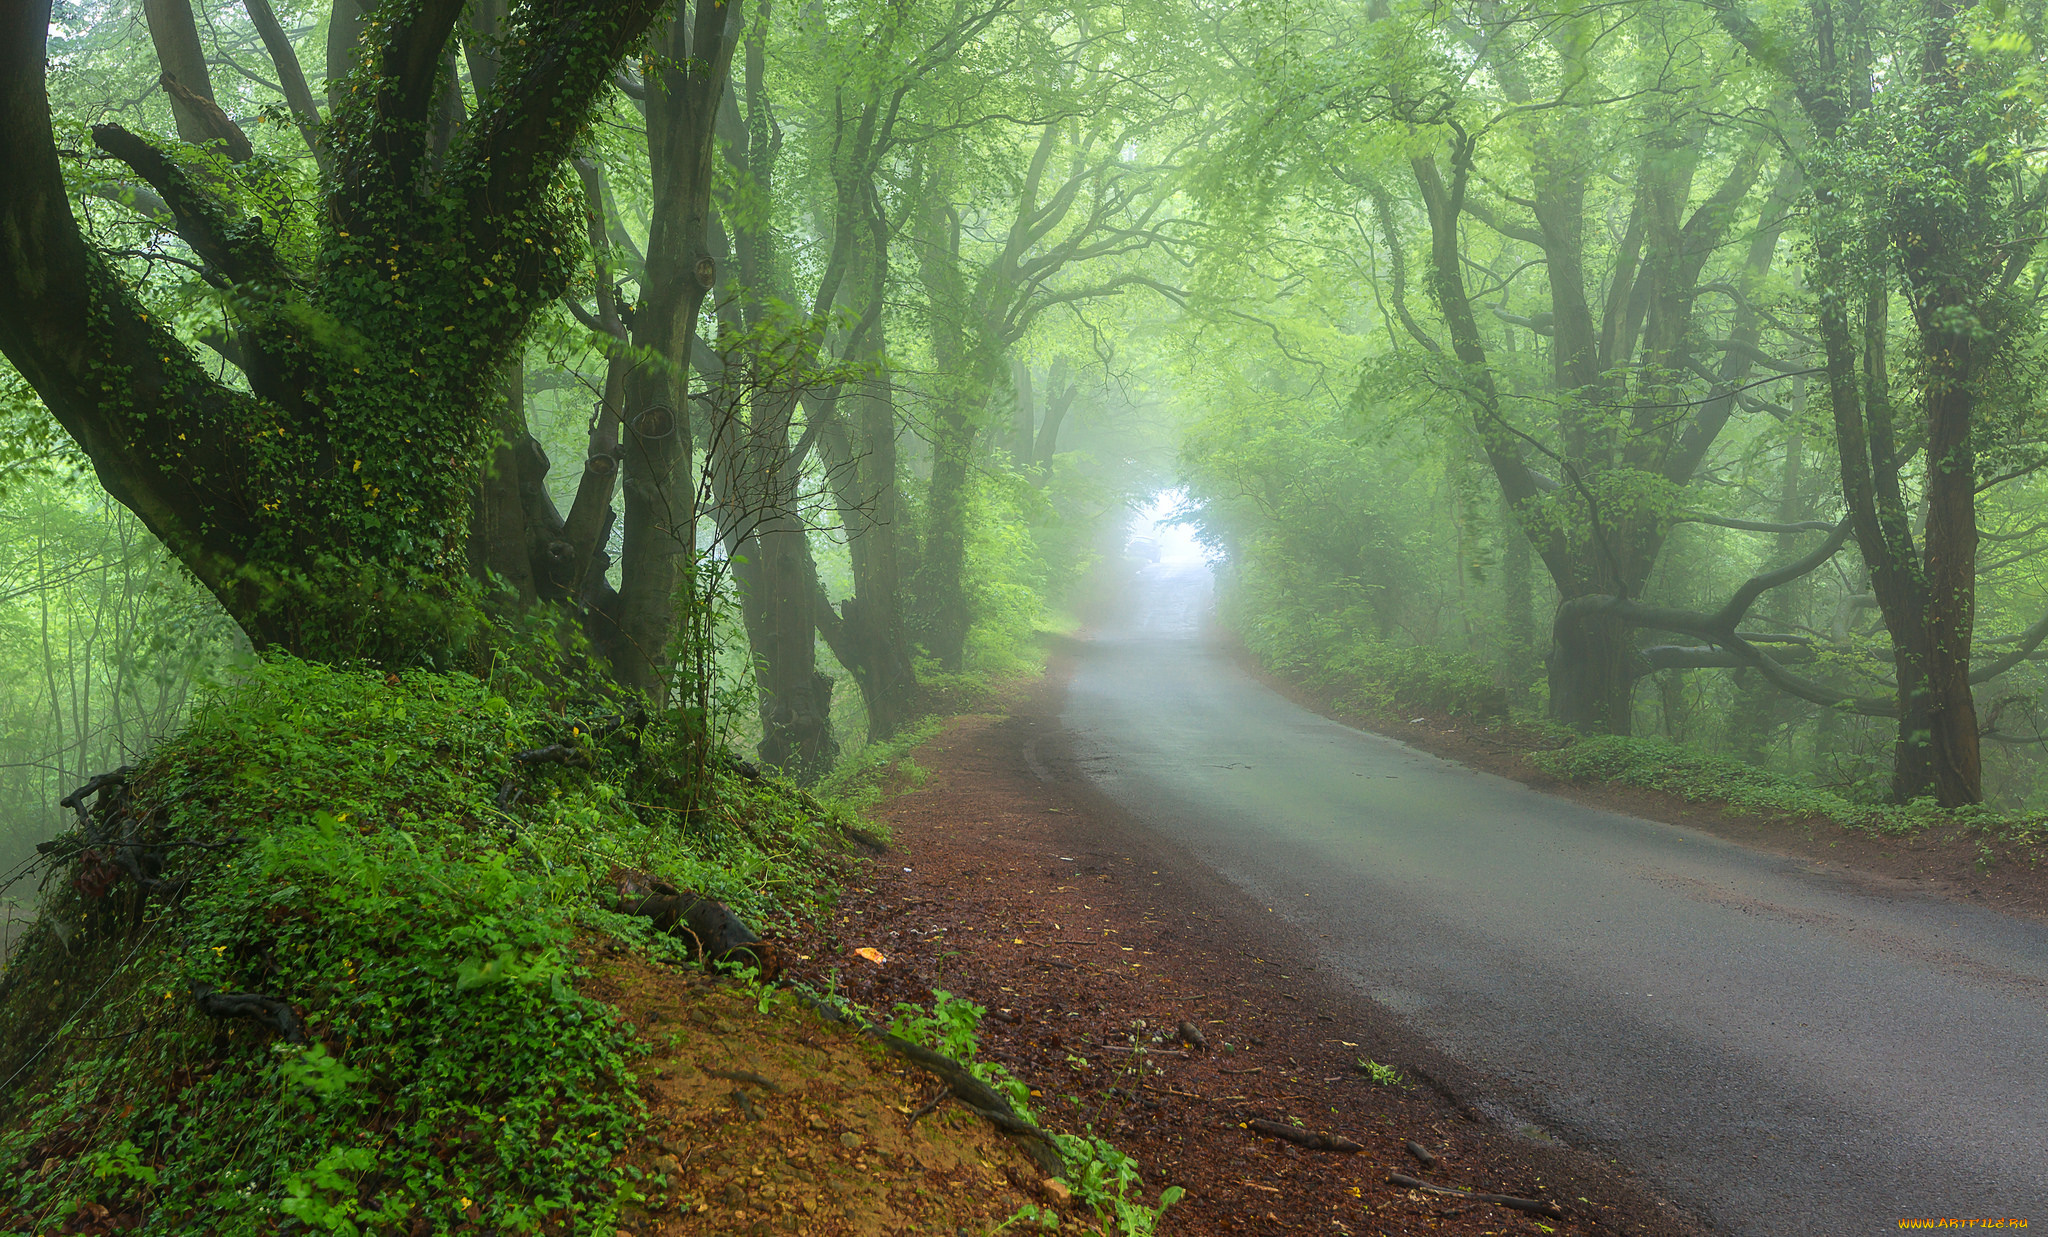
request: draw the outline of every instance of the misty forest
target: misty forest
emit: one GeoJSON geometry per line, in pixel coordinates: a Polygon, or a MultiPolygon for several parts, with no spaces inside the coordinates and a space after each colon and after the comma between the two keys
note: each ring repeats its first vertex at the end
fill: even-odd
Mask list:
{"type": "MultiPolygon", "coordinates": [[[[0,0],[0,1233],[1847,1232],[1840,1217],[2026,1213],[2031,1100],[2009,1082],[1995,1104],[1928,1066],[1929,1094],[1899,1098],[2022,1185],[1976,1194],[1922,1179],[1893,1203],[1757,1168],[1821,1210],[1773,1212],[1653,1117],[1582,1118],[1532,1099],[1532,1125],[1565,1133],[1530,1151],[1473,1078],[1563,1078],[1448,996],[1356,1014],[1312,1012],[1218,958],[1334,958],[1379,915],[1462,927],[1519,883],[1608,897],[1594,870],[1540,866],[1529,812],[1674,822],[1982,901],[2039,940],[2048,884],[2048,13],[2038,2],[1952,0],[0,0]],[[1486,803],[1400,781],[1430,751],[1503,776],[1486,803]]],[[[1845,990],[1836,1024],[1938,992],[1950,939],[1887,953],[1902,998],[1845,990]]],[[[1339,963],[1319,1011],[1440,962],[1397,964],[1384,948],[1339,963]]],[[[1776,945],[1689,937],[1654,987],[1719,983],[1694,963],[1776,945]]],[[[1789,951],[1862,909],[1787,912],[1789,951]]],[[[1637,834],[1587,836],[1586,864],[1621,864],[1637,834]]],[[[1890,1108],[1838,1112],[1845,1141],[1884,1127],[1890,1108]]],[[[1550,940],[1534,908],[1502,940],[1550,940]]]]}

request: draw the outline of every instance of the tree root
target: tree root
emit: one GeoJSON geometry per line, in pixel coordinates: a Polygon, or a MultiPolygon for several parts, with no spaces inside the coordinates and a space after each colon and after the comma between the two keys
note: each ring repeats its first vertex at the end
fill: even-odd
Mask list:
{"type": "Polygon", "coordinates": [[[1015,1111],[1008,1099],[957,1061],[873,1026],[843,1008],[809,996],[798,994],[805,1005],[826,1019],[856,1028],[878,1041],[886,1050],[922,1068],[942,1081],[951,1097],[1005,1133],[1011,1135],[1046,1176],[1056,1177],[1066,1173],[1065,1161],[1050,1136],[1015,1111]]]}
{"type": "Polygon", "coordinates": [[[38,844],[35,850],[59,863],[77,858],[82,869],[72,883],[88,898],[102,897],[120,873],[129,876],[145,896],[155,895],[167,904],[176,902],[189,888],[189,878],[163,878],[161,874],[169,849],[180,847],[211,849],[241,844],[239,835],[211,842],[183,839],[144,840],[140,835],[156,814],[139,815],[130,808],[127,781],[131,768],[124,766],[94,776],[60,801],[60,806],[71,810],[77,818],[80,838],[60,837],[38,844]]]}

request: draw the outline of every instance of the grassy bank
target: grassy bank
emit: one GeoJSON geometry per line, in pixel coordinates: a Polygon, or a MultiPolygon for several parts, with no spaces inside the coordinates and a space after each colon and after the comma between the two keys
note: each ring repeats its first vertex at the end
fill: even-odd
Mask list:
{"type": "Polygon", "coordinates": [[[476,1223],[495,1230],[584,1229],[611,1213],[621,1182],[612,1164],[635,1120],[632,1037],[610,1010],[578,993],[572,945],[580,933],[605,932],[662,951],[643,923],[605,910],[616,868],[660,871],[767,923],[828,896],[818,817],[766,783],[725,782],[703,806],[682,801],[671,733],[620,725],[593,739],[615,713],[602,701],[558,697],[533,679],[348,672],[283,660],[256,663],[239,686],[213,693],[182,732],[98,799],[98,832],[135,832],[133,854],[164,883],[148,896],[116,865],[121,849],[68,834],[45,847],[47,906],[0,981],[1,1193],[16,1231],[36,1231],[84,1213],[146,1216],[157,1231],[256,1232],[287,1215],[318,1231],[371,1231],[424,1220],[433,1232],[476,1223]],[[252,994],[277,1000],[297,1019],[207,1017],[207,994],[252,994]],[[560,743],[568,759],[519,762],[514,755],[560,743]]]}

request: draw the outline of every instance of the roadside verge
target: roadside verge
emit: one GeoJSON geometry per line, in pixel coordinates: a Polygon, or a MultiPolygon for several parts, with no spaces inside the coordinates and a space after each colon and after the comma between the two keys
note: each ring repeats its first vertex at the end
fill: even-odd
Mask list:
{"type": "Polygon", "coordinates": [[[1399,740],[1427,752],[1591,807],[1701,830],[1757,850],[1798,859],[1883,892],[1931,894],[2048,922],[2048,851],[2040,840],[2001,834],[1962,820],[1944,820],[1907,831],[1849,826],[1817,814],[1739,807],[1697,785],[1686,794],[1604,777],[1604,760],[1557,760],[1564,743],[1536,728],[1424,708],[1397,714],[1348,708],[1339,690],[1307,686],[1263,667],[1232,633],[1218,626],[1210,635],[1227,643],[1240,668],[1298,705],[1349,726],[1399,740]]]}

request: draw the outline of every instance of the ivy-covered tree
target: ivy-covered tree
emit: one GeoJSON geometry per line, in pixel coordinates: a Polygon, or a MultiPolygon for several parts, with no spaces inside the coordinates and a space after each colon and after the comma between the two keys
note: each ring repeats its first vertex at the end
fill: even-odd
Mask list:
{"type": "MultiPolygon", "coordinates": [[[[317,136],[330,169],[309,201],[292,197],[290,180],[260,160],[227,166],[193,146],[154,142],[114,124],[95,126],[90,140],[157,194],[227,317],[241,376],[217,376],[142,301],[129,273],[80,230],[44,84],[48,0],[0,2],[0,260],[0,347],[91,461],[103,485],[146,524],[259,644],[323,658],[446,659],[469,634],[466,541],[480,465],[493,443],[500,370],[538,308],[562,293],[582,252],[579,204],[560,174],[607,82],[665,6],[653,0],[515,5],[496,32],[463,31],[463,0],[389,0],[362,15],[358,42],[339,42],[353,67],[329,66],[331,112],[317,136]],[[497,66],[467,115],[449,113],[456,39],[474,38],[497,66]]],[[[725,31],[729,6],[704,0],[698,25],[725,31]]]]}

